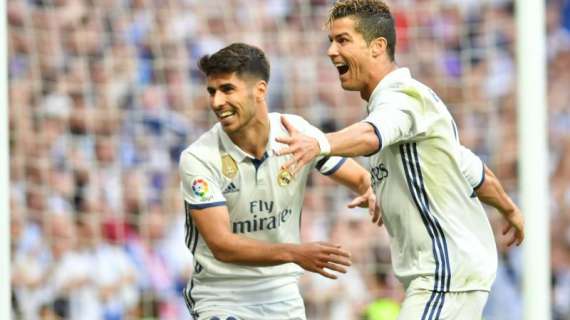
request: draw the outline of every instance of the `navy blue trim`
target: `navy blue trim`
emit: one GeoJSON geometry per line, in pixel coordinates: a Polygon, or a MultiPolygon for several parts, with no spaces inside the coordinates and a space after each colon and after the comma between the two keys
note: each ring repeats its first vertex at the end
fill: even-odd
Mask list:
{"type": "Polygon", "coordinates": [[[198,241],[198,239],[199,233],[197,228],[194,224],[193,227],[193,232],[194,236],[193,243],[191,250],[192,255],[196,254],[195,253],[198,241]]]}
{"type": "Polygon", "coordinates": [[[201,204],[189,204],[191,210],[192,209],[203,209],[212,207],[225,205],[226,202],[224,201],[220,201],[218,202],[207,203],[201,204]]]}
{"type": "Polygon", "coordinates": [[[318,161],[316,165],[316,169],[320,171],[322,167],[330,158],[329,156],[326,156],[324,157],[320,160],[318,161]]]}
{"type": "Polygon", "coordinates": [[[434,320],[435,319],[439,319],[440,314],[442,310],[445,300],[445,292],[441,292],[441,298],[440,300],[441,302],[438,308],[437,307],[437,312],[436,312],[434,320]]]}
{"type": "Polygon", "coordinates": [[[475,190],[476,190],[484,183],[485,179],[485,166],[483,162],[482,164],[482,176],[480,182],[472,189],[475,190]]]}
{"type": "Polygon", "coordinates": [[[256,171],[261,165],[268,157],[268,153],[266,152],[265,152],[262,157],[261,159],[252,158],[251,160],[255,167],[256,171]]]}
{"type": "Polygon", "coordinates": [[[190,249],[190,240],[192,236],[191,231],[192,233],[193,228],[191,227],[192,223],[191,212],[190,204],[186,201],[184,201],[186,217],[185,222],[185,242],[186,246],[190,249]]]}
{"type": "Polygon", "coordinates": [[[426,308],[424,308],[424,312],[422,316],[422,320],[427,316],[427,319],[430,320],[434,319],[435,320],[439,319],[439,316],[441,312],[444,303],[445,297],[445,292],[437,292],[432,292],[432,295],[430,299],[426,305],[426,308]],[[430,306],[430,301],[431,303],[433,296],[434,298],[434,293],[435,293],[435,297],[434,304],[430,306]],[[430,309],[429,313],[425,313],[430,309]]]}
{"type": "Polygon", "coordinates": [[[192,313],[192,306],[189,299],[187,295],[187,287],[188,289],[187,285],[182,291],[184,301],[185,301],[186,306],[190,313],[192,313]]]}
{"type": "Polygon", "coordinates": [[[342,158],[333,168],[325,172],[321,172],[323,175],[328,176],[333,174],[345,163],[347,159],[346,158],[342,158]]]}
{"type": "Polygon", "coordinates": [[[192,293],[191,293],[194,286],[194,279],[192,278],[190,282],[190,286],[188,287],[187,288],[187,297],[189,301],[192,308],[195,306],[195,301],[192,297],[192,293]]]}
{"type": "Polygon", "coordinates": [[[431,304],[433,300],[437,293],[434,291],[432,291],[430,298],[426,304],[424,308],[424,310],[422,314],[421,320],[425,320],[427,315],[429,314],[429,310],[431,309],[431,304]]]}
{"type": "Polygon", "coordinates": [[[438,219],[430,212],[429,201],[423,180],[423,177],[420,166],[416,143],[412,143],[413,151],[418,173],[419,175],[421,190],[424,197],[424,201],[428,216],[432,218],[439,233],[443,242],[444,249],[443,253],[444,257],[445,266],[447,270],[447,279],[444,279],[444,293],[450,290],[451,273],[450,266],[449,256],[447,243],[445,234],[438,219]]]}
{"type": "Polygon", "coordinates": [[[441,244],[436,239],[436,230],[432,222],[429,218],[423,201],[421,201],[419,189],[417,185],[416,176],[412,161],[410,146],[408,143],[404,145],[400,145],[400,149],[403,167],[406,175],[406,180],[413,200],[419,212],[425,227],[432,241],[432,251],[434,256],[435,268],[434,276],[435,278],[433,291],[440,291],[440,286],[441,278],[443,275],[444,269],[440,262],[440,257],[442,249],[441,244]],[[407,154],[407,160],[405,159],[407,154]],[[441,266],[441,272],[440,269],[440,264],[441,266]]]}
{"type": "MultiPolygon", "coordinates": [[[[434,255],[435,265],[435,271],[434,276],[435,278],[433,292],[442,292],[449,291],[451,276],[446,239],[441,226],[435,216],[430,213],[429,200],[424,185],[418,156],[416,143],[410,144],[400,144],[400,152],[407,183],[413,200],[419,212],[425,227],[432,241],[432,250],[434,255]]],[[[426,307],[426,311],[433,300],[431,298],[426,307]]]]}
{"type": "Polygon", "coordinates": [[[455,121],[452,119],[451,121],[454,134],[456,141],[459,141],[459,137],[457,127],[455,121]]]}
{"type": "Polygon", "coordinates": [[[369,157],[375,154],[381,150],[383,141],[381,134],[377,127],[371,122],[368,121],[364,121],[364,122],[369,124],[372,126],[377,137],[379,142],[379,146],[377,150],[367,155],[364,156],[369,157]]]}
{"type": "Polygon", "coordinates": [[[185,226],[185,230],[186,236],[185,234],[186,245],[190,250],[192,254],[194,254],[197,246],[199,233],[197,228],[194,224],[191,215],[191,209],[194,209],[192,204],[191,204],[186,201],[185,200],[186,216],[185,226]]]}
{"type": "Polygon", "coordinates": [[[191,292],[194,286],[194,283],[193,278],[188,285],[187,285],[183,291],[183,295],[185,303],[187,307],[193,318],[194,318],[198,317],[198,313],[194,310],[195,302],[191,295],[191,292]]]}

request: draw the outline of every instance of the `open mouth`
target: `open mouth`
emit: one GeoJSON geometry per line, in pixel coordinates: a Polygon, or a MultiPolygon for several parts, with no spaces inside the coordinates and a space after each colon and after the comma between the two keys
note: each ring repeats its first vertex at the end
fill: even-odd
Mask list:
{"type": "Polygon", "coordinates": [[[219,119],[224,119],[232,116],[236,113],[232,111],[224,111],[222,112],[221,112],[217,114],[219,119]]]}
{"type": "Polygon", "coordinates": [[[349,66],[345,64],[335,64],[336,67],[339,73],[339,75],[342,75],[349,71],[349,66]]]}

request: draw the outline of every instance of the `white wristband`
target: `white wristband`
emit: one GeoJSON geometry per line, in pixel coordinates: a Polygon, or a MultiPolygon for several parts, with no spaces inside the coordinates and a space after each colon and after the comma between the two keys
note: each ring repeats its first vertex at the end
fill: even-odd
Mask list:
{"type": "Polygon", "coordinates": [[[331,152],[331,146],[325,134],[324,133],[319,135],[315,138],[317,139],[319,145],[320,151],[319,155],[322,156],[328,156],[331,152]]]}

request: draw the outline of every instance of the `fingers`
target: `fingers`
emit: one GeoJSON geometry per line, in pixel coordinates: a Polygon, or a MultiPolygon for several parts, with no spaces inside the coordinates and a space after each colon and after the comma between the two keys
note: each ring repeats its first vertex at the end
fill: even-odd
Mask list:
{"type": "Polygon", "coordinates": [[[324,268],[335,271],[341,273],[346,273],[347,269],[344,267],[340,266],[336,264],[331,263],[327,263],[324,268]]]}
{"type": "Polygon", "coordinates": [[[517,230],[515,234],[516,236],[516,245],[519,246],[523,242],[524,238],[524,232],[520,230],[517,230]]]}
{"type": "Polygon", "coordinates": [[[374,223],[380,226],[383,224],[383,221],[380,209],[378,205],[374,205],[374,209],[373,214],[372,223],[374,223]]]}
{"type": "Polygon", "coordinates": [[[317,243],[321,248],[321,253],[311,268],[307,269],[311,271],[318,273],[327,278],[333,279],[337,279],[337,275],[330,272],[331,270],[337,272],[342,273],[346,273],[347,267],[351,266],[350,255],[348,251],[341,249],[341,245],[322,242],[317,243]]]}
{"type": "Polygon", "coordinates": [[[507,244],[507,248],[508,247],[512,246],[516,241],[517,243],[517,239],[516,234],[514,234],[510,236],[510,240],[508,240],[507,244]]]}
{"type": "Polygon", "coordinates": [[[341,246],[337,244],[332,244],[324,242],[323,242],[318,243],[322,246],[327,247],[323,249],[324,253],[329,256],[338,256],[348,258],[352,257],[351,256],[351,255],[348,251],[341,249],[341,246]]]}
{"type": "MultiPolygon", "coordinates": [[[[292,137],[288,136],[283,136],[281,137],[276,137],[275,140],[276,141],[283,144],[289,145],[293,143],[294,141],[294,139],[292,137]]],[[[282,155],[285,153],[281,153],[281,151],[277,154],[282,155]]]]}
{"type": "Polygon", "coordinates": [[[511,225],[507,223],[502,229],[502,235],[506,235],[510,230],[512,227],[511,225]]]}
{"type": "Polygon", "coordinates": [[[326,269],[316,269],[314,271],[322,275],[327,278],[335,280],[338,278],[337,276],[333,274],[326,271],[324,270],[326,269]]]}
{"type": "Polygon", "coordinates": [[[383,223],[383,218],[381,214],[380,217],[377,223],[377,224],[379,227],[383,225],[384,221],[383,223]]]}
{"type": "Polygon", "coordinates": [[[283,125],[289,133],[290,134],[297,132],[296,128],[292,125],[286,117],[282,115],[281,117],[281,121],[283,125]]]}
{"type": "Polygon", "coordinates": [[[505,236],[510,233],[511,229],[515,231],[511,234],[513,235],[508,236],[507,247],[511,247],[514,243],[517,247],[518,246],[523,242],[524,238],[524,234],[522,231],[511,225],[507,225],[507,226],[503,228],[502,234],[505,236]]]}
{"type": "MultiPolygon", "coordinates": [[[[293,169],[296,162],[296,159],[292,158],[293,159],[290,159],[282,165],[282,168],[286,170],[292,170],[293,169]]],[[[291,171],[289,172],[293,173],[291,171]]]]}
{"type": "Polygon", "coordinates": [[[368,200],[366,196],[359,196],[355,198],[348,204],[348,208],[352,208],[361,207],[365,202],[366,204],[368,200]]]}

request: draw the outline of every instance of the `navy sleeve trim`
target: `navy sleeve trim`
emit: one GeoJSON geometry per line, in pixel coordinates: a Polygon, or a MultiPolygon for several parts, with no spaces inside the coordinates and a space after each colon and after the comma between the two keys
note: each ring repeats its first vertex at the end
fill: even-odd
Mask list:
{"type": "Polygon", "coordinates": [[[200,204],[189,204],[190,209],[203,209],[213,207],[226,205],[224,204],[227,202],[223,201],[219,201],[221,202],[216,202],[200,204]]]}
{"type": "Polygon", "coordinates": [[[373,123],[368,121],[363,121],[366,123],[370,124],[374,129],[374,131],[378,139],[379,143],[379,148],[375,151],[367,155],[364,156],[369,157],[379,152],[382,148],[382,138],[380,133],[378,129],[373,123]]]}
{"type": "Polygon", "coordinates": [[[317,162],[316,167],[316,169],[320,171],[324,165],[324,164],[331,158],[327,156],[317,162]]]}
{"type": "Polygon", "coordinates": [[[483,162],[482,165],[482,176],[480,182],[472,189],[476,190],[484,183],[485,179],[485,166],[483,162]]]}
{"type": "Polygon", "coordinates": [[[322,172],[323,175],[328,176],[333,174],[345,163],[347,159],[346,158],[342,158],[333,168],[328,171],[324,172],[322,172]]]}

